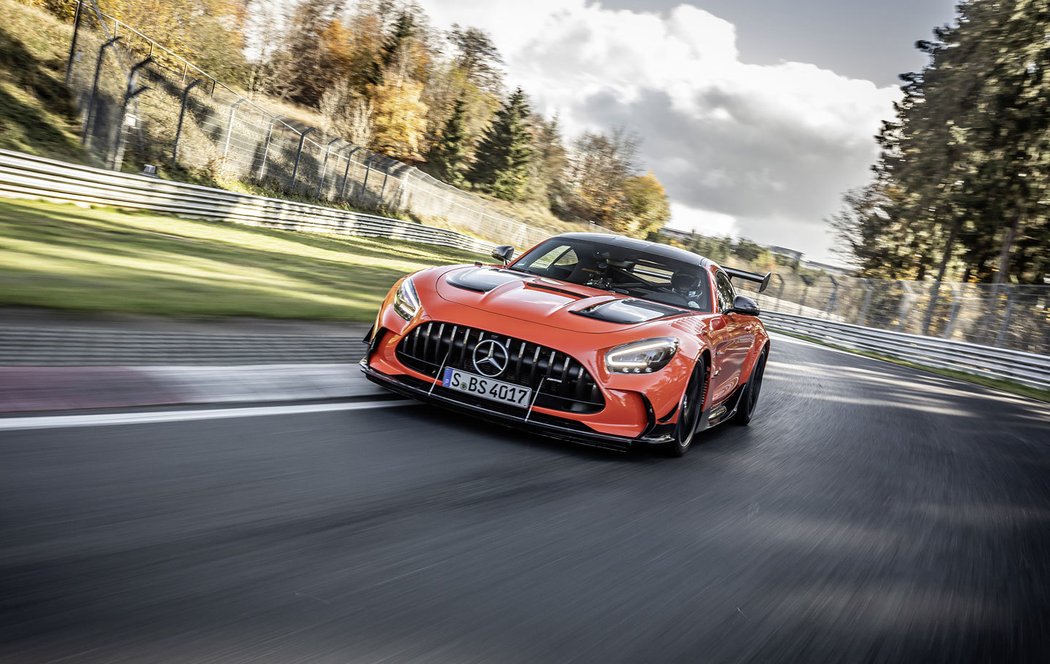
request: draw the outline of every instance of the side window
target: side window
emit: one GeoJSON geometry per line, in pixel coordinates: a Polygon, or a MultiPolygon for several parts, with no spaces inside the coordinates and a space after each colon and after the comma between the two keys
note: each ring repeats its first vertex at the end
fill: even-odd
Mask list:
{"type": "Polygon", "coordinates": [[[556,267],[569,268],[575,267],[579,261],[574,249],[569,249],[554,261],[552,265],[556,267]]]}
{"type": "Polygon", "coordinates": [[[528,266],[534,270],[542,270],[547,268],[554,264],[560,264],[560,261],[568,254],[575,258],[575,252],[567,245],[560,245],[551,249],[542,255],[531,261],[528,266]]]}
{"type": "Polygon", "coordinates": [[[732,307],[735,297],[735,293],[732,285],[728,277],[721,271],[717,271],[715,277],[718,303],[720,312],[726,312],[732,307]]]}

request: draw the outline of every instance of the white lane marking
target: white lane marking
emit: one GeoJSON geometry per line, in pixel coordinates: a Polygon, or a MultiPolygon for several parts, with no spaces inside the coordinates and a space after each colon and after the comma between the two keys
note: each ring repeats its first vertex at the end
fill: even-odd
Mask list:
{"type": "Polygon", "coordinates": [[[289,415],[371,409],[413,405],[420,402],[410,400],[384,400],[350,403],[312,404],[212,409],[138,412],[134,413],[105,413],[91,414],[0,418],[0,431],[143,424],[267,416],[289,415]]]}

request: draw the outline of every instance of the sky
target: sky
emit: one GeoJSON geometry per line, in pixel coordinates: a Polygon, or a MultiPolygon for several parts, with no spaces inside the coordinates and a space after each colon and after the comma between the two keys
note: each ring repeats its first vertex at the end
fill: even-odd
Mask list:
{"type": "Polygon", "coordinates": [[[825,219],[838,208],[844,190],[867,183],[877,151],[873,136],[899,96],[897,74],[923,67],[924,57],[914,49],[914,41],[928,37],[934,26],[952,22],[955,0],[696,0],[687,3],[665,0],[483,0],[419,0],[438,30],[457,23],[487,30],[505,57],[508,84],[525,88],[535,109],[548,116],[557,113],[568,138],[587,130],[610,131],[621,126],[641,137],[641,163],[664,183],[671,201],[672,227],[710,234],[728,234],[803,251],[812,260],[836,261],[825,219]]]}

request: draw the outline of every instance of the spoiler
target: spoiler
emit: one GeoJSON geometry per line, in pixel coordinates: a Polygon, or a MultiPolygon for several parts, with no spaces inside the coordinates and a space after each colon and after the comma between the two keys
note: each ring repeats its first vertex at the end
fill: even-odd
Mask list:
{"type": "Polygon", "coordinates": [[[739,279],[751,281],[759,283],[758,292],[761,293],[767,288],[772,275],[771,271],[763,275],[733,268],[729,268],[723,267],[722,269],[728,274],[731,279],[739,279]]]}

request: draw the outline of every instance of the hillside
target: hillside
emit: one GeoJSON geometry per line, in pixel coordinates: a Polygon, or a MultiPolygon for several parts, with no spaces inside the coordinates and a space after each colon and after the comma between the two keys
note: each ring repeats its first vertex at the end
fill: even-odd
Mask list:
{"type": "Polygon", "coordinates": [[[79,125],[74,107],[63,81],[71,29],[47,13],[12,0],[0,0],[0,13],[4,18],[0,25],[0,147],[58,159],[88,161],[87,154],[80,148],[79,125]]]}

